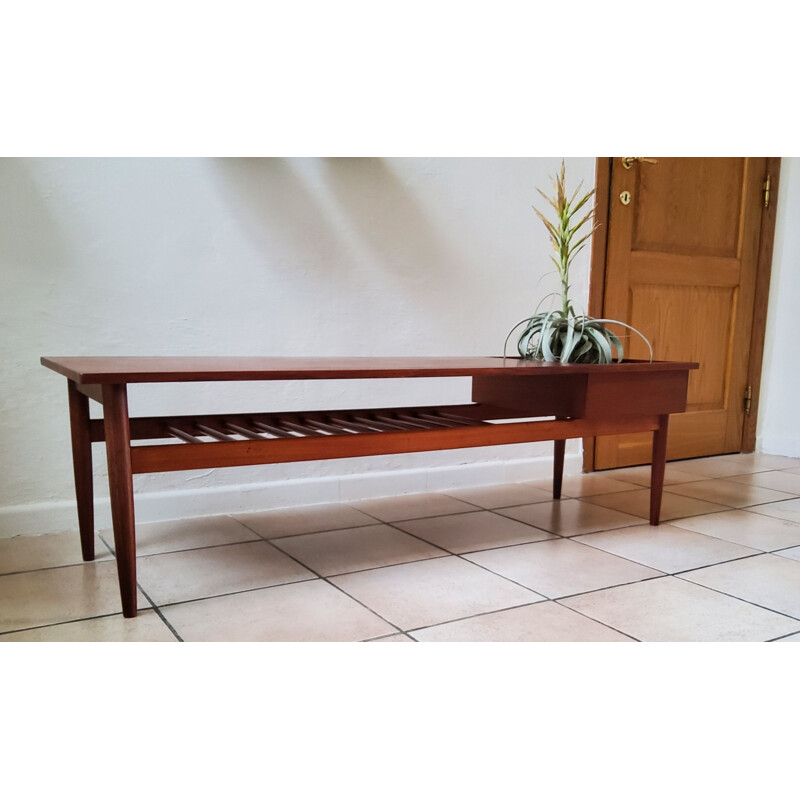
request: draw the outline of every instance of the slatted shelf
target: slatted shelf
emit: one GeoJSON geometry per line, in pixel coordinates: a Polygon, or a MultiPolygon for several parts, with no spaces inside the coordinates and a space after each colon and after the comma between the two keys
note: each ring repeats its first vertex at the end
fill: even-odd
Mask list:
{"type": "MultiPolygon", "coordinates": [[[[488,425],[487,421],[477,416],[473,418],[434,408],[419,408],[366,410],[329,412],[294,412],[266,414],[205,416],[200,418],[182,417],[160,418],[161,436],[154,430],[148,438],[171,438],[187,444],[200,444],[208,442],[228,442],[357,435],[392,432],[414,432],[488,425]]],[[[145,420],[132,420],[132,426],[145,420]]]]}

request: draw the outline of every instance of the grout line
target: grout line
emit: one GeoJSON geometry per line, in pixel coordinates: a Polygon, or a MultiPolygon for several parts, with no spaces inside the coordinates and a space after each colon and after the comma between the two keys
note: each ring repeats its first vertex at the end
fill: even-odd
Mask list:
{"type": "Polygon", "coordinates": [[[107,619],[121,615],[121,611],[107,614],[101,614],[73,619],[57,621],[40,625],[35,625],[23,628],[8,630],[0,631],[0,638],[6,634],[21,633],[58,627],[79,622],[86,622],[94,620],[107,619]]]}
{"type": "MultiPolygon", "coordinates": [[[[324,532],[338,530],[346,530],[353,528],[365,527],[374,524],[370,522],[364,523],[363,522],[342,526],[338,526],[320,531],[309,531],[309,533],[316,532],[324,532]]],[[[250,526],[244,521],[238,518],[232,517],[244,527],[256,535],[261,539],[266,541],[270,541],[269,537],[250,526]]],[[[271,538],[285,538],[287,534],[282,534],[271,538]]],[[[324,504],[327,505],[341,505],[340,503],[324,504]]],[[[297,535],[304,535],[302,534],[289,534],[287,536],[297,535]]],[[[306,507],[299,506],[295,508],[301,509],[306,507]]],[[[280,509],[280,511],[285,511],[288,509],[280,509]]],[[[267,513],[265,512],[254,512],[257,513],[267,513]]]]}
{"type": "Polygon", "coordinates": [[[417,521],[429,519],[434,519],[443,516],[456,516],[477,513],[475,512],[486,510],[479,506],[475,506],[467,511],[459,511],[449,512],[442,514],[434,514],[424,515],[420,517],[411,517],[398,519],[389,521],[380,519],[374,515],[360,509],[355,509],[382,524],[391,524],[397,522],[404,522],[417,521]]]}
{"type": "MultiPolygon", "coordinates": [[[[299,561],[296,557],[280,548],[278,545],[273,545],[274,547],[293,561],[316,576],[316,579],[322,580],[336,591],[345,595],[382,620],[396,629],[396,633],[400,633],[404,632],[399,626],[387,619],[358,599],[309,566],[299,561]]],[[[384,634],[387,635],[395,635],[393,634],[384,634]]]]}
{"type": "Polygon", "coordinates": [[[675,575],[676,578],[692,585],[708,589],[720,594],[770,612],[774,613],[792,620],[800,622],[800,616],[795,616],[782,611],[778,611],[774,609],[744,598],[703,584],[688,580],[680,575],[675,575]]]}
{"type": "MultiPolygon", "coordinates": [[[[606,553],[638,565],[659,571],[672,576],[682,573],[702,569],[752,557],[768,554],[768,551],[759,551],[742,556],[738,556],[721,560],[698,566],[680,570],[676,572],[668,572],[661,568],[636,560],[632,557],[624,556],[614,552],[606,550],[598,546],[587,541],[577,541],[577,537],[571,537],[579,544],[584,544],[600,552],[606,553]]],[[[706,536],[710,540],[714,540],[724,542],[731,544],[738,544],[727,540],[719,539],[710,535],[686,529],[679,529],[689,533],[697,533],[702,536],[706,536]]],[[[613,530],[625,530],[624,529],[613,529],[610,531],[599,531],[583,535],[587,538],[593,536],[597,533],[613,532],[613,530]]],[[[743,547],[747,547],[744,545],[737,545],[743,547]]]]}
{"type": "Polygon", "coordinates": [[[798,631],[768,640],[768,642],[779,642],[790,637],[800,634],[800,629],[798,631]]]}
{"type": "Polygon", "coordinates": [[[744,555],[718,562],[698,567],[694,567],[678,571],[670,574],[675,577],[679,577],[686,574],[704,569],[731,563],[757,558],[766,555],[770,555],[770,553],[766,551],[758,552],[744,555]]]}
{"type": "Polygon", "coordinates": [[[622,635],[627,637],[635,642],[641,642],[641,640],[631,634],[613,626],[606,622],[604,622],[592,617],[584,612],[570,607],[561,603],[560,600],[568,598],[561,598],[557,600],[552,601],[561,607],[578,614],[593,622],[604,626],[622,635]]]}
{"type": "Polygon", "coordinates": [[[584,613],[563,605],[557,600],[543,596],[544,599],[528,603],[491,610],[444,621],[439,623],[408,629],[403,632],[412,637],[414,633],[432,628],[439,627],[452,623],[464,621],[499,613],[506,611],[530,607],[547,603],[554,603],[569,611],[580,615],[596,624],[614,631],[635,641],[640,641],[631,635],[608,624],[593,618],[584,613]]]}
{"type": "MultiPolygon", "coordinates": [[[[773,550],[763,551],[768,554],[781,555],[783,551],[797,549],[800,544],[799,542],[798,545],[791,545],[784,547],[780,547],[773,550]]],[[[783,557],[791,558],[792,557],[782,556],[783,557]]],[[[797,559],[791,559],[794,560],[799,560],[797,559]]]]}
{"type": "MultiPolygon", "coordinates": [[[[360,640],[359,641],[364,643],[373,642],[379,642],[384,639],[390,638],[401,635],[408,636],[410,635],[405,631],[398,631],[397,633],[391,634],[385,634],[378,636],[360,640]]],[[[412,639],[413,642],[417,642],[418,640],[412,639]]]]}
{"type": "Polygon", "coordinates": [[[567,595],[560,596],[556,598],[552,598],[554,602],[558,602],[611,589],[653,581],[662,579],[666,577],[671,577],[670,575],[662,573],[662,574],[647,577],[632,581],[626,581],[611,585],[567,595]]]}
{"type": "Polygon", "coordinates": [[[506,611],[529,607],[536,605],[540,605],[546,602],[554,602],[549,598],[543,597],[541,600],[493,609],[446,620],[437,623],[408,628],[403,632],[408,635],[435,627],[438,627],[452,623],[474,619],[506,611]]]}
{"type": "Polygon", "coordinates": [[[82,567],[88,565],[104,563],[116,563],[115,557],[99,560],[96,558],[91,561],[85,561],[81,560],[73,563],[51,566],[39,567],[31,569],[20,570],[13,572],[4,573],[0,574],[0,579],[12,576],[30,574],[38,572],[46,572],[61,569],[65,569],[75,567],[82,567]]]}
{"type": "Polygon", "coordinates": [[[182,600],[178,600],[171,602],[162,604],[159,608],[168,608],[175,606],[236,595],[260,591],[296,584],[312,582],[316,578],[312,577],[308,577],[289,581],[261,586],[252,587],[245,589],[241,589],[210,595],[182,600]]]}
{"type": "MultiPolygon", "coordinates": [[[[706,516],[737,510],[744,510],[737,506],[730,506],[714,501],[703,500],[685,495],[680,495],[669,492],[665,487],[662,494],[672,494],[673,497],[692,500],[696,500],[700,502],[712,503],[721,507],[707,511],[703,511],[688,515],[684,515],[665,519],[661,514],[659,518],[659,524],[669,524],[678,519],[686,519],[695,517],[706,516]]],[[[597,503],[591,503],[590,498],[576,498],[582,502],[588,502],[592,505],[611,511],[615,511],[642,519],[645,523],[649,523],[649,516],[642,516],[629,512],[625,512],[607,506],[603,506],[597,503]]]]}
{"type": "MultiPolygon", "coordinates": [[[[145,597],[151,605],[151,608],[173,634],[178,642],[182,642],[184,641],[173,626],[166,618],[158,606],[140,584],[137,581],[137,588],[145,597]]],[[[138,607],[137,609],[137,615],[138,613],[138,607]]]]}

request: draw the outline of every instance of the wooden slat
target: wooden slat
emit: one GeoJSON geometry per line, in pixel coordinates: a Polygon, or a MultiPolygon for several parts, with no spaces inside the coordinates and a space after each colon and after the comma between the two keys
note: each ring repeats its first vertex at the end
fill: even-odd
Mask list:
{"type": "Polygon", "coordinates": [[[227,434],[207,424],[198,423],[194,425],[196,429],[210,436],[218,441],[236,441],[235,437],[227,434]]]}
{"type": "Polygon", "coordinates": [[[195,444],[199,443],[202,444],[202,439],[199,438],[180,428],[173,426],[168,426],[167,431],[174,437],[180,439],[185,442],[195,444]]]}
{"type": "Polygon", "coordinates": [[[165,445],[148,445],[132,448],[133,472],[141,473],[299,461],[317,460],[519,443],[654,430],[659,427],[659,416],[650,415],[636,418],[581,420],[557,420],[473,426],[451,429],[366,433],[356,436],[322,436],[262,441],[217,442],[184,445],[180,447],[165,445]]]}
{"type": "Polygon", "coordinates": [[[347,417],[343,418],[339,417],[330,416],[329,419],[336,424],[337,424],[349,427],[359,432],[370,433],[382,430],[376,426],[372,426],[357,422],[347,417]]]}
{"type": "Polygon", "coordinates": [[[444,420],[440,420],[437,422],[432,422],[431,420],[425,419],[414,413],[409,414],[398,414],[396,419],[401,419],[417,428],[422,428],[427,431],[438,428],[450,428],[455,427],[455,423],[450,422],[449,426],[444,420]]]}
{"type": "Polygon", "coordinates": [[[471,419],[445,411],[440,411],[439,413],[442,417],[462,425],[468,425],[470,426],[487,424],[482,420],[477,420],[471,419]]]}
{"type": "Polygon", "coordinates": [[[352,435],[360,431],[349,430],[342,425],[330,424],[332,423],[319,420],[313,420],[313,425],[334,435],[352,435]]]}
{"type": "Polygon", "coordinates": [[[417,412],[417,417],[433,423],[440,426],[449,428],[458,427],[461,423],[456,422],[453,420],[448,420],[436,415],[421,412],[417,412]]]}
{"type": "Polygon", "coordinates": [[[286,438],[293,439],[297,438],[294,434],[290,432],[271,424],[265,423],[259,420],[253,420],[252,424],[260,430],[263,430],[279,438],[286,438]]]}
{"type": "Polygon", "coordinates": [[[389,432],[401,430],[406,430],[408,429],[398,424],[375,418],[374,416],[368,416],[364,417],[353,415],[355,420],[373,427],[380,431],[389,432]]]}
{"type": "Polygon", "coordinates": [[[328,435],[309,426],[290,420],[283,418],[279,418],[280,426],[296,432],[304,436],[311,436],[328,435]]]}
{"type": "Polygon", "coordinates": [[[413,430],[430,429],[432,426],[425,425],[422,421],[413,422],[399,417],[388,417],[381,415],[374,415],[376,420],[392,425],[402,430],[413,430]]]}
{"type": "Polygon", "coordinates": [[[225,421],[225,425],[228,429],[248,438],[255,440],[261,440],[265,438],[264,436],[242,425],[229,421],[225,421]]]}

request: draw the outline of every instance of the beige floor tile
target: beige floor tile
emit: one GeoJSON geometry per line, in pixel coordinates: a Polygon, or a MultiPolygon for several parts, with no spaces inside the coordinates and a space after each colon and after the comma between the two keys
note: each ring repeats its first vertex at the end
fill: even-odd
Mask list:
{"type": "MultiPolygon", "coordinates": [[[[77,565],[0,576],[0,633],[122,612],[116,565],[115,561],[85,562],[77,565]]],[[[147,601],[139,592],[138,609],[150,607],[147,601]]]]}
{"type": "Polygon", "coordinates": [[[666,524],[655,526],[647,524],[581,536],[573,540],[625,558],[667,573],[673,573],[696,568],[734,559],[757,554],[757,550],[709,536],[666,524]]]}
{"type": "MultiPolygon", "coordinates": [[[[7,539],[0,539],[0,574],[5,574],[79,564],[83,564],[79,536],[77,532],[59,533],[34,536],[19,536],[7,539]]],[[[95,536],[95,562],[113,560],[113,556],[100,538],[95,536]]]]}
{"type": "Polygon", "coordinates": [[[677,469],[710,478],[722,478],[773,469],[792,466],[792,460],[781,456],[769,456],[761,454],[743,454],[742,453],[672,462],[677,469]]]}
{"type": "MultiPolygon", "coordinates": [[[[141,524],[136,524],[136,541],[137,555],[146,555],[249,541],[260,540],[259,536],[236,520],[227,516],[206,517],[141,524]]],[[[112,549],[114,545],[113,530],[103,530],[102,534],[112,549]]]]}
{"type": "Polygon", "coordinates": [[[238,641],[245,642],[268,641],[299,642],[359,641],[396,633],[397,629],[323,580],[309,581],[168,606],[162,612],[184,641],[229,642],[238,641]]]}
{"type": "Polygon", "coordinates": [[[467,619],[413,631],[413,637],[420,642],[599,642],[634,641],[608,627],[553,602],[544,602],[526,606],[489,613],[467,619]]]}
{"type": "MultiPolygon", "coordinates": [[[[644,466],[629,467],[603,471],[594,474],[616,480],[633,483],[646,487],[650,486],[651,468],[649,464],[644,466]]],[[[696,473],[684,472],[668,463],[665,470],[664,485],[668,485],[685,482],[698,480],[696,473]]]]}
{"type": "Polygon", "coordinates": [[[763,554],[754,557],[704,568],[682,574],[684,579],[756,604],[777,612],[800,618],[800,562],[770,554],[763,554]]]}
{"type": "Polygon", "coordinates": [[[502,509],[498,513],[544,530],[564,536],[571,536],[631,525],[641,524],[641,518],[615,510],[608,509],[580,500],[571,499],[539,504],[502,509]]]}
{"type": "Polygon", "coordinates": [[[756,513],[793,522],[800,524],[800,498],[792,499],[770,504],[752,507],[750,510],[756,513]]]}
{"type": "Polygon", "coordinates": [[[775,502],[792,498],[791,494],[744,483],[721,479],[712,479],[670,486],[669,493],[695,498],[730,507],[739,508],[760,504],[775,502]]]}
{"type": "Polygon", "coordinates": [[[800,474],[784,471],[768,471],[753,473],[741,476],[735,476],[730,479],[732,481],[775,490],[797,496],[800,496],[800,474]]]}
{"type": "Polygon", "coordinates": [[[314,506],[232,515],[236,519],[261,536],[268,539],[338,529],[375,524],[375,519],[345,504],[321,504],[314,506]]]}
{"type": "Polygon", "coordinates": [[[476,511],[476,506],[442,493],[421,493],[367,500],[349,503],[354,507],[384,522],[389,522],[463,512],[476,511]]]}
{"type": "Polygon", "coordinates": [[[553,599],[659,576],[661,572],[567,539],[558,539],[471,554],[464,558],[523,585],[548,598],[553,599]]]}
{"type": "Polygon", "coordinates": [[[663,578],[608,589],[564,600],[561,603],[641,641],[663,642],[765,641],[797,631],[797,621],[678,578],[668,576],[663,578]]]}
{"type": "Polygon", "coordinates": [[[433,517],[396,523],[397,527],[453,553],[463,553],[503,546],[554,538],[552,534],[523,523],[489,511],[478,511],[470,513],[433,517]]]}
{"type": "Polygon", "coordinates": [[[447,490],[446,494],[479,507],[487,509],[550,501],[553,499],[552,492],[552,481],[544,481],[542,485],[529,483],[506,484],[493,486],[474,487],[454,490],[447,490]]]}
{"type": "Polygon", "coordinates": [[[530,603],[544,598],[457,557],[446,557],[340,576],[330,579],[334,584],[401,629],[419,628],[476,614],[530,603]]]}
{"type": "Polygon", "coordinates": [[[157,606],[314,578],[313,574],[267,542],[258,541],[140,557],[137,562],[139,584],[157,606]]]}
{"type": "Polygon", "coordinates": [[[565,477],[562,484],[562,494],[567,497],[577,498],[609,493],[627,491],[636,489],[639,485],[634,482],[617,479],[598,473],[565,477]]]}
{"type": "Polygon", "coordinates": [[[696,517],[676,519],[670,523],[675,526],[712,536],[759,550],[768,551],[800,545],[800,524],[763,515],[752,510],[731,510],[696,517]]]}
{"type": "Polygon", "coordinates": [[[385,636],[370,640],[370,641],[375,642],[412,642],[416,641],[409,636],[405,634],[394,634],[396,635],[385,636]]]}
{"type": "MultiPolygon", "coordinates": [[[[727,507],[720,504],[672,493],[672,486],[669,491],[663,490],[660,517],[661,522],[683,517],[698,515],[719,511],[727,510],[727,507]]],[[[650,489],[641,489],[636,491],[594,496],[581,501],[585,503],[612,509],[637,516],[641,519],[649,519],[650,497],[650,489]]]]}
{"type": "Polygon", "coordinates": [[[125,619],[122,614],[36,628],[16,633],[0,635],[0,641],[37,642],[177,642],[176,638],[158,615],[152,609],[146,609],[139,612],[135,618],[125,619]]]}
{"type": "Polygon", "coordinates": [[[800,547],[795,547],[787,549],[783,550],[779,550],[773,554],[776,555],[797,560],[800,560],[800,547]]]}
{"type": "Polygon", "coordinates": [[[272,540],[273,544],[322,576],[328,576],[448,555],[442,550],[386,525],[375,525],[342,530],[323,532],[272,540]]]}
{"type": "Polygon", "coordinates": [[[732,459],[739,459],[750,463],[753,469],[758,470],[774,470],[800,468],[800,458],[796,458],[780,455],[775,455],[760,453],[750,453],[748,454],[737,454],[729,457],[732,459]]]}
{"type": "Polygon", "coordinates": [[[717,456],[711,457],[685,460],[672,462],[678,471],[695,475],[695,480],[702,478],[722,478],[749,473],[754,471],[752,464],[749,460],[732,459],[728,456],[717,456]]]}

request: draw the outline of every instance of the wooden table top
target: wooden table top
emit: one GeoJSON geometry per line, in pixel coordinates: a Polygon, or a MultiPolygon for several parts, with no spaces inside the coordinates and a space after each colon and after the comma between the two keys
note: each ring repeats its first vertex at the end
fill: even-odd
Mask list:
{"type": "Polygon", "coordinates": [[[565,364],[490,356],[486,357],[313,357],[302,358],[282,357],[207,357],[203,356],[171,357],[109,356],[105,357],[41,357],[41,364],[80,384],[142,383],[199,381],[291,380],[324,379],[428,377],[445,377],[491,375],[551,375],[555,372],[566,374],[652,372],[667,372],[694,369],[699,364],[686,362],[625,361],[619,364],[597,365],[565,364]]]}

